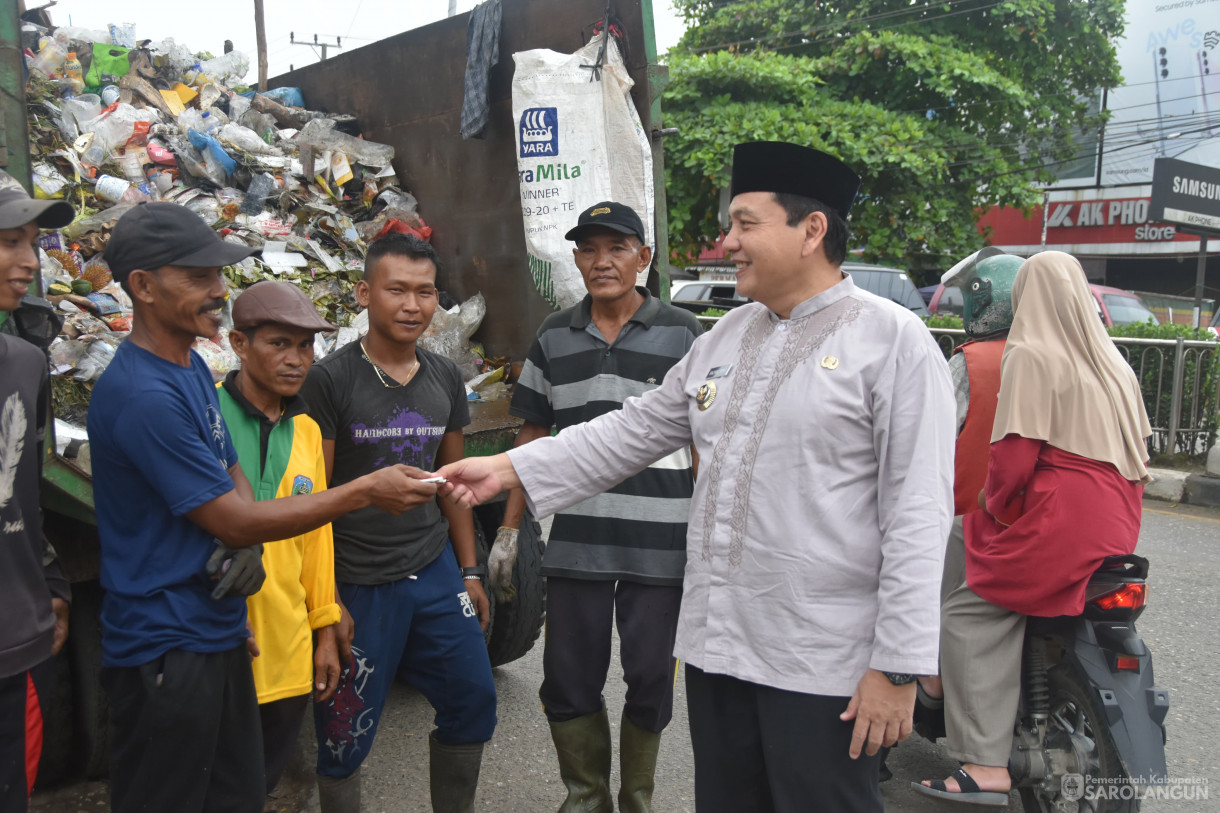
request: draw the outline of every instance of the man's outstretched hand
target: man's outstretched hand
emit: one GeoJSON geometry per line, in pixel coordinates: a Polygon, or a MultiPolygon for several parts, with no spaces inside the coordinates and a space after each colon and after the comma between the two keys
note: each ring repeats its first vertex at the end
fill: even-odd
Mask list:
{"type": "Polygon", "coordinates": [[[500,454],[495,456],[466,458],[444,466],[435,475],[443,477],[448,481],[439,485],[439,494],[467,509],[487,501],[505,490],[521,486],[514,469],[506,454],[500,454]]]}
{"type": "Polygon", "coordinates": [[[431,501],[437,493],[435,484],[422,482],[427,474],[418,468],[403,465],[392,465],[359,478],[365,485],[374,506],[392,514],[397,515],[431,501]]]}

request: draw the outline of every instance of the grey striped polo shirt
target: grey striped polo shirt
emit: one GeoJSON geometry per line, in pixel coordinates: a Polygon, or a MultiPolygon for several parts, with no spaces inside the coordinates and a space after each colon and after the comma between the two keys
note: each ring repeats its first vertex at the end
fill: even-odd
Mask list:
{"type": "MultiPolygon", "coordinates": [[[[539,329],[513,393],[509,412],[531,423],[562,430],[620,408],[624,400],[658,386],[670,368],[683,357],[703,330],[692,313],[661,302],[643,288],[636,288],[646,299],[610,345],[591,320],[591,295],[579,304],[549,316],[539,329]]],[[[689,449],[683,449],[661,459],[607,491],[575,505],[555,516],[541,571],[546,575],[588,579],[618,579],[658,585],[680,585],[685,565],[687,517],[694,483],[689,449]]]]}

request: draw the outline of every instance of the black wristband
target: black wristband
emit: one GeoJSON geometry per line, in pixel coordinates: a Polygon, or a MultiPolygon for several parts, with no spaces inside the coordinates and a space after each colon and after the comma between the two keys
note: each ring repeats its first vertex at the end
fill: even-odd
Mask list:
{"type": "Polygon", "coordinates": [[[895,686],[907,685],[913,682],[917,679],[916,675],[908,673],[896,673],[882,671],[883,675],[895,686]]]}
{"type": "Polygon", "coordinates": [[[487,565],[474,565],[476,566],[462,567],[461,572],[463,576],[476,576],[482,579],[486,577],[488,573],[487,565]]]}

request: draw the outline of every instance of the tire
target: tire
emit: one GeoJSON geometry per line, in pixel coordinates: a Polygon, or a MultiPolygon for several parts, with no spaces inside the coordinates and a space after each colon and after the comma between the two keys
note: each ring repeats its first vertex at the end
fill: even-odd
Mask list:
{"type": "MultiPolygon", "coordinates": [[[[1102,722],[1105,717],[1096,700],[1096,693],[1073,667],[1061,664],[1048,671],[1051,714],[1048,723],[1047,748],[1066,758],[1058,761],[1052,753],[1052,763],[1071,766],[1062,773],[1051,776],[1039,786],[1019,789],[1025,813],[1058,813],[1071,800],[1063,794],[1065,775],[1070,773],[1085,774],[1088,778],[1082,792],[1092,788],[1114,788],[1115,792],[1134,787],[1124,781],[1128,778],[1108,730],[1102,722]]],[[[1078,813],[1136,813],[1140,807],[1140,799],[1091,798],[1085,793],[1076,799],[1078,813]]]]}
{"type": "Polygon", "coordinates": [[[108,699],[101,685],[100,677],[102,653],[101,610],[103,591],[98,581],[74,583],[68,642],[66,648],[71,658],[76,727],[74,762],[87,779],[99,779],[108,775],[108,740],[109,712],[108,699]]]}
{"type": "MultiPolygon", "coordinates": [[[[542,556],[544,549],[540,524],[527,513],[523,519],[518,535],[518,555],[513,577],[516,596],[512,601],[496,603],[492,597],[494,609],[488,644],[489,657],[493,668],[517,660],[530,651],[540,634],[545,621],[545,581],[541,573],[542,556]]],[[[482,529],[487,539],[493,540],[503,518],[504,504],[498,503],[476,508],[476,525],[482,529]]]]}
{"type": "Polygon", "coordinates": [[[72,671],[66,650],[53,658],[50,663],[51,675],[47,685],[51,693],[43,722],[43,743],[35,785],[36,789],[44,789],[73,779],[72,755],[74,739],[74,712],[72,671]]]}

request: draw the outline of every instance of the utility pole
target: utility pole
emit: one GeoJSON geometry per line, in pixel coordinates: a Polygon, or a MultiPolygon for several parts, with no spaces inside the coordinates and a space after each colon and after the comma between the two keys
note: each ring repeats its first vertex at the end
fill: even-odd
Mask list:
{"type": "Polygon", "coordinates": [[[457,0],[449,0],[448,7],[448,16],[451,17],[456,15],[457,11],[457,0]]]}
{"type": "Polygon", "coordinates": [[[265,20],[263,0],[254,0],[258,69],[258,91],[267,91],[268,60],[265,30],[265,20]]]}
{"type": "Polygon", "coordinates": [[[320,59],[324,62],[327,58],[328,52],[328,48],[342,48],[341,37],[336,36],[334,43],[320,42],[317,34],[313,34],[313,42],[301,41],[295,41],[295,32],[290,32],[290,44],[297,45],[304,45],[313,48],[317,54],[320,47],[320,59]]]}

